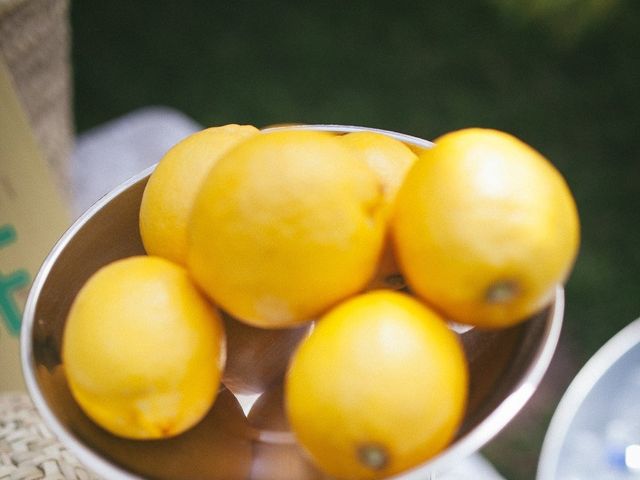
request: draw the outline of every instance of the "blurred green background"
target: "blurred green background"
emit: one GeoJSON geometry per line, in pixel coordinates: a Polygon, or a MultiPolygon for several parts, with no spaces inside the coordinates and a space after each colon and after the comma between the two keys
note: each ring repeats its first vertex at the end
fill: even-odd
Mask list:
{"type": "Polygon", "coordinates": [[[508,479],[533,479],[546,425],[562,393],[579,368],[609,338],[640,314],[640,221],[640,149],[636,140],[640,129],[640,51],[637,46],[640,27],[640,2],[633,0],[460,0],[313,2],[203,1],[163,2],[116,0],[72,2],[73,53],[76,127],[81,132],[143,106],[164,105],[177,108],[204,126],[244,122],[260,126],[289,122],[354,124],[400,131],[432,140],[446,131],[472,126],[493,127],[511,132],[540,150],[563,172],[575,195],[581,215],[583,235],[581,252],[566,291],[567,303],[561,345],[539,392],[520,415],[482,451],[508,479]]]}

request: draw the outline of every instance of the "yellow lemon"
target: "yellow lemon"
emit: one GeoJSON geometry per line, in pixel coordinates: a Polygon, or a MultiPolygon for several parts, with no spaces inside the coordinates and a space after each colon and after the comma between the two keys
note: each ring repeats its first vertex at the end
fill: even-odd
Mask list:
{"type": "Polygon", "coordinates": [[[168,151],[160,161],[148,180],[141,202],[139,217],[140,231],[144,247],[148,254],[160,256],[181,264],[186,264],[186,253],[187,241],[186,226],[196,194],[205,175],[221,155],[243,140],[259,132],[254,126],[229,124],[224,126],[208,128],[188,136],[168,151]]]}
{"type": "Polygon", "coordinates": [[[385,225],[382,209],[383,199],[380,185],[375,175],[363,161],[334,136],[319,132],[285,130],[259,134],[243,142],[223,156],[207,176],[196,199],[189,225],[189,269],[201,287],[212,299],[233,316],[259,327],[288,327],[314,318],[337,302],[362,289],[370,279],[381,251],[385,225]]]}
{"type": "Polygon", "coordinates": [[[557,284],[566,280],[576,257],[579,243],[579,223],[577,209],[568,185],[555,167],[539,153],[518,139],[504,132],[486,129],[466,129],[447,134],[436,140],[435,147],[424,152],[406,177],[398,194],[392,227],[397,257],[411,289],[455,321],[485,327],[504,327],[523,320],[550,302],[557,284]]]}
{"type": "Polygon", "coordinates": [[[159,257],[136,256],[113,262],[97,271],[80,290],[71,307],[63,335],[62,356],[70,388],[79,405],[98,425],[119,436],[138,439],[166,438],[181,433],[197,423],[206,413],[214,402],[219,387],[224,358],[224,331],[220,318],[191,282],[185,269],[159,257]]]}
{"type": "MultiPolygon", "coordinates": [[[[403,181],[406,174],[417,158],[416,154],[405,144],[385,134],[371,131],[360,131],[347,134],[341,137],[343,142],[354,149],[377,175],[383,187],[385,203],[385,209],[389,214],[394,203],[396,195],[403,181]]],[[[404,282],[396,262],[390,238],[387,238],[377,271],[371,283],[370,288],[387,288],[398,289],[404,287],[404,282]]]]}
{"type": "Polygon", "coordinates": [[[311,335],[302,342],[292,359],[286,379],[285,402],[288,419],[298,440],[319,467],[330,475],[345,479],[365,479],[386,477],[420,464],[439,452],[451,442],[462,420],[467,399],[468,375],[466,360],[458,339],[439,316],[416,299],[398,292],[380,290],[359,295],[340,304],[320,319],[311,335]]]}
{"type": "Polygon", "coordinates": [[[402,183],[406,174],[417,158],[416,154],[405,144],[387,135],[372,131],[360,131],[346,134],[340,137],[344,143],[354,149],[377,175],[381,182],[383,189],[385,201],[388,205],[393,204],[396,194],[402,183]]]}

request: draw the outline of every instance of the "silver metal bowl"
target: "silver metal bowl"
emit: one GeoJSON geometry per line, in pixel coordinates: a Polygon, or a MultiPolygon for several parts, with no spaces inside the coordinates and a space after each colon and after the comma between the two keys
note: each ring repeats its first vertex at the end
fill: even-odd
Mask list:
{"type": "MultiPolygon", "coordinates": [[[[60,356],[62,333],[71,303],[84,282],[99,268],[116,259],[144,253],[138,229],[138,213],[141,197],[152,167],[126,182],[100,200],[76,221],[53,248],[34,281],[25,309],[21,337],[21,353],[24,377],[31,397],[46,424],[83,463],[103,477],[118,480],[146,478],[178,479],[217,478],[228,480],[239,478],[267,479],[274,470],[280,478],[325,478],[300,456],[297,449],[277,435],[278,440],[268,446],[270,435],[256,435],[255,427],[249,424],[235,397],[225,389],[203,422],[187,433],[168,440],[144,442],[117,438],[98,427],[85,416],[69,393],[60,356]],[[292,469],[287,477],[285,468],[292,469]]],[[[464,345],[471,372],[470,394],[465,418],[456,438],[447,449],[431,460],[397,477],[404,479],[423,479],[447,470],[486,444],[517,414],[534,392],[550,362],[561,330],[564,301],[562,286],[558,286],[552,304],[525,322],[510,328],[492,331],[473,329],[459,333],[464,345]]],[[[378,131],[399,139],[414,148],[431,148],[431,142],[403,134],[360,127],[327,125],[277,127],[322,130],[340,133],[364,130],[378,131]]]]}

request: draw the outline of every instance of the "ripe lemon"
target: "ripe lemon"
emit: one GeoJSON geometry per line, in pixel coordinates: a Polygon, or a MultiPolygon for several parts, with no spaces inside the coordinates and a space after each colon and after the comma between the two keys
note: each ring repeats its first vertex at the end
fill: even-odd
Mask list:
{"type": "Polygon", "coordinates": [[[186,227],[195,196],[205,175],[221,155],[241,141],[259,132],[254,126],[229,124],[224,126],[208,128],[188,136],[173,147],[164,155],[151,175],[145,188],[141,203],[139,216],[140,232],[145,249],[148,254],[160,256],[184,265],[186,261],[187,238],[186,227]]]}
{"type": "Polygon", "coordinates": [[[298,441],[309,453],[319,468],[336,477],[347,479],[364,479],[385,477],[420,464],[440,451],[452,440],[463,417],[467,397],[468,373],[463,350],[456,336],[439,316],[416,299],[398,292],[380,290],[359,295],[340,304],[320,319],[311,335],[302,343],[292,358],[286,380],[285,397],[287,416],[298,441]]]}
{"type": "Polygon", "coordinates": [[[138,256],[116,261],[98,270],[81,289],[71,306],[63,336],[62,355],[70,388],[79,405],[100,426],[119,436],[138,439],[166,438],[181,433],[198,422],[212,406],[218,390],[224,358],[224,330],[219,317],[191,282],[185,269],[159,257],[138,256]]]}
{"type": "MultiPolygon", "coordinates": [[[[343,142],[352,148],[369,166],[377,175],[383,187],[386,213],[390,213],[397,193],[403,181],[406,174],[418,157],[407,145],[387,135],[371,131],[360,131],[347,134],[341,137],[343,142]]],[[[369,288],[391,288],[396,289],[404,287],[404,283],[395,259],[390,237],[385,242],[385,246],[374,278],[369,288]]]]}
{"type": "Polygon", "coordinates": [[[314,318],[337,302],[362,289],[370,279],[381,251],[384,232],[383,199],[380,185],[375,175],[363,161],[334,136],[320,132],[285,130],[256,135],[243,142],[223,156],[207,176],[196,199],[189,225],[189,269],[201,287],[212,299],[233,316],[259,327],[288,327],[314,318]]]}
{"type": "Polygon", "coordinates": [[[387,135],[371,131],[359,131],[346,134],[340,137],[344,143],[353,148],[356,153],[361,156],[378,177],[382,184],[385,202],[390,205],[394,202],[396,194],[402,183],[406,174],[417,158],[416,154],[405,144],[387,135]]]}
{"type": "Polygon", "coordinates": [[[406,177],[398,194],[392,227],[397,257],[411,289],[455,321],[485,327],[504,327],[523,320],[551,301],[556,285],[567,278],[576,257],[579,243],[579,222],[575,202],[565,180],[552,164],[539,153],[518,139],[504,132],[486,129],[466,129],[447,134],[436,140],[435,147],[424,152],[406,177]]]}

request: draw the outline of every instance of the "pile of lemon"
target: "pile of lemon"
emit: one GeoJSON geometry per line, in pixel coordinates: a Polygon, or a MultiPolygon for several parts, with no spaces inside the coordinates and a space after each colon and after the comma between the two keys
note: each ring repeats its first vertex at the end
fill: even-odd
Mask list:
{"type": "Polygon", "coordinates": [[[388,476],[424,462],[452,442],[464,416],[469,379],[464,351],[448,320],[483,328],[501,328],[523,321],[552,301],[556,285],[567,280],[579,245],[579,221],[573,197],[563,177],[541,154],[509,134],[489,129],[466,129],[443,135],[431,149],[416,149],[380,132],[362,131],[342,135],[292,128],[261,131],[251,126],[230,125],[206,129],[186,138],[167,153],[150,177],[140,206],[140,234],[148,255],[119,260],[95,272],[78,294],[68,316],[63,343],[63,358],[69,385],[80,406],[95,422],[116,435],[139,439],[157,439],[178,435],[198,423],[212,406],[222,382],[237,393],[259,392],[285,374],[285,412],[297,440],[320,470],[339,478],[356,479],[388,476]],[[263,361],[254,355],[252,364],[233,363],[226,353],[229,346],[248,355],[266,350],[261,335],[266,335],[270,346],[282,340],[285,353],[273,365],[265,352],[263,375],[253,375],[263,361]]]}

